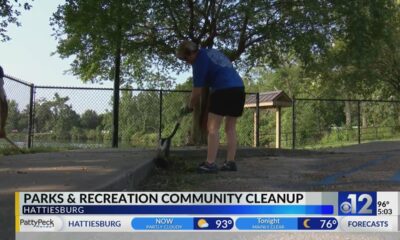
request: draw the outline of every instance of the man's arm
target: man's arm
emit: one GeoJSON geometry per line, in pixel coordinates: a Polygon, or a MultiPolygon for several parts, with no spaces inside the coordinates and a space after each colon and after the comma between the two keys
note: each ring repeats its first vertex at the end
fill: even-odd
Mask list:
{"type": "Polygon", "coordinates": [[[189,107],[191,109],[192,109],[199,103],[201,96],[202,92],[202,88],[200,87],[193,87],[190,100],[189,107]]]}

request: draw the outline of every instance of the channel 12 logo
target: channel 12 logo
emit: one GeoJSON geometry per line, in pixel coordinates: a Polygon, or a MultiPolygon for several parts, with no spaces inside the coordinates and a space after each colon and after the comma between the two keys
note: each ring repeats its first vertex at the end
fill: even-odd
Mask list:
{"type": "Polygon", "coordinates": [[[375,216],[377,211],[377,196],[376,192],[339,192],[339,196],[338,201],[339,199],[339,215],[343,215],[364,216],[368,215],[375,216]]]}

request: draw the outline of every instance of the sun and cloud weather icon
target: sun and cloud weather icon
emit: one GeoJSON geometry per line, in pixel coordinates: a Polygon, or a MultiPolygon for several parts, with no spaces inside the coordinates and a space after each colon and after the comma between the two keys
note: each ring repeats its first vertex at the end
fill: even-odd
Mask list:
{"type": "Polygon", "coordinates": [[[209,226],[208,222],[204,219],[199,219],[197,223],[197,226],[200,228],[208,228],[209,226]]]}

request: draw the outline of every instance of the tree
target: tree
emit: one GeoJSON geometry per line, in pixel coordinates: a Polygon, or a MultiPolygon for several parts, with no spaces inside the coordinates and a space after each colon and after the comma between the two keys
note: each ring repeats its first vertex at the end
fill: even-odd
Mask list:
{"type": "Polygon", "coordinates": [[[400,96],[400,68],[399,70],[400,59],[400,3],[398,3],[395,8],[393,12],[393,17],[388,20],[385,29],[387,29],[385,33],[385,38],[377,41],[376,45],[380,50],[377,55],[373,62],[369,62],[369,69],[375,74],[372,74],[374,77],[382,80],[390,86],[386,89],[389,94],[394,95],[398,97],[400,96]]]}
{"type": "Polygon", "coordinates": [[[275,65],[281,62],[283,54],[293,51],[305,64],[312,61],[314,55],[323,54],[331,45],[334,35],[347,33],[345,18],[354,14],[363,7],[362,4],[354,4],[348,1],[262,1],[258,0],[244,1],[223,0],[181,1],[162,0],[160,1],[153,1],[150,21],[145,20],[150,31],[147,35],[146,41],[152,45],[151,52],[156,54],[164,62],[178,67],[172,54],[178,41],[189,39],[205,47],[213,47],[221,49],[235,62],[245,68],[249,68],[261,60],[268,60],[269,64],[275,65]]]}
{"type": "MultiPolygon", "coordinates": [[[[150,46],[151,52],[157,56],[165,66],[179,71],[181,67],[173,55],[177,43],[183,40],[189,39],[203,47],[210,48],[214,47],[222,50],[243,70],[249,69],[261,61],[275,66],[282,62],[284,54],[291,51],[298,55],[303,61],[310,61],[313,52],[323,52],[329,45],[332,27],[335,23],[335,15],[331,14],[337,6],[329,1],[318,2],[304,1],[300,3],[293,1],[229,1],[221,0],[213,1],[209,0],[201,1],[178,1],[162,0],[152,2],[152,11],[147,25],[150,32],[147,36],[146,41],[150,46]]],[[[200,120],[194,119],[192,132],[200,132],[196,123],[200,120]]],[[[206,93],[204,94],[200,106],[205,106],[206,93]]],[[[198,119],[201,115],[195,110],[194,114],[198,119]]]]}
{"type": "MultiPolygon", "coordinates": [[[[354,45],[363,37],[370,37],[384,26],[387,13],[391,7],[391,1],[365,1],[329,0],[325,1],[223,0],[181,1],[161,0],[153,1],[67,0],[65,4],[60,6],[51,21],[57,38],[59,42],[57,51],[62,57],[77,56],[72,66],[72,71],[81,77],[83,81],[104,81],[114,78],[116,53],[120,50],[121,61],[121,83],[136,81],[147,80],[148,71],[143,74],[143,69],[163,73],[163,66],[177,70],[182,68],[174,56],[176,46],[182,40],[190,39],[204,47],[213,47],[221,49],[234,61],[239,65],[248,68],[259,62],[275,65],[281,62],[288,53],[295,54],[303,63],[307,64],[328,51],[337,37],[345,38],[354,45]]],[[[368,41],[363,41],[356,46],[358,50],[367,46],[368,41]]],[[[162,78],[160,74],[155,78],[162,78]]]]}
{"type": "Polygon", "coordinates": [[[51,110],[51,102],[46,100],[47,99],[40,99],[35,102],[35,119],[34,123],[36,132],[46,132],[51,130],[51,119],[53,119],[53,114],[51,110]]]}
{"type": "Polygon", "coordinates": [[[69,0],[63,5],[59,6],[57,12],[53,16],[51,23],[54,27],[55,35],[59,42],[57,51],[62,57],[77,56],[72,64],[72,72],[77,75],[84,81],[100,82],[113,79],[114,80],[113,133],[113,147],[118,147],[118,126],[119,104],[119,89],[122,84],[130,81],[131,75],[142,76],[143,69],[146,69],[145,62],[140,60],[146,59],[139,50],[131,51],[139,46],[140,39],[144,26],[138,24],[147,12],[145,7],[148,1],[138,1],[120,0],[116,1],[104,0],[69,0]]]}
{"type": "Polygon", "coordinates": [[[116,1],[104,0],[67,0],[65,4],[60,6],[51,19],[51,24],[53,27],[58,44],[57,52],[63,57],[75,56],[76,57],[72,64],[72,72],[84,81],[100,82],[114,79],[116,70],[120,70],[121,85],[125,82],[129,82],[133,76],[139,76],[140,72],[137,67],[143,58],[138,52],[129,52],[128,50],[133,49],[138,46],[137,42],[144,31],[138,22],[146,13],[144,6],[147,1],[138,1],[120,0],[116,1]],[[115,62],[117,58],[121,58],[121,69],[116,69],[117,67],[115,62]]]}
{"type": "Polygon", "coordinates": [[[61,97],[56,93],[53,99],[51,108],[53,115],[53,121],[54,131],[57,138],[64,139],[69,139],[70,135],[69,131],[75,126],[79,126],[79,115],[73,110],[71,105],[67,105],[66,103],[69,99],[69,97],[61,97]]]}
{"type": "Polygon", "coordinates": [[[129,90],[125,90],[122,94],[121,101],[121,107],[120,126],[123,131],[120,134],[123,140],[128,141],[132,140],[133,135],[134,137],[139,140],[147,134],[152,133],[158,132],[159,124],[159,93],[151,91],[152,92],[143,91],[145,92],[134,92],[129,90]]]}
{"type": "MultiPolygon", "coordinates": [[[[350,8],[341,7],[336,10],[344,16],[341,27],[344,31],[340,33],[336,34],[331,48],[327,51],[325,55],[317,57],[314,65],[308,67],[308,74],[314,81],[318,87],[318,92],[321,97],[331,97],[351,99],[360,98],[371,98],[377,90],[391,86],[392,90],[386,91],[393,94],[393,89],[399,89],[399,82],[395,76],[399,73],[396,67],[396,53],[398,56],[399,10],[399,5],[392,1],[369,1],[365,2],[355,1],[351,1],[350,8]],[[359,9],[356,13],[353,9],[359,9]]],[[[349,128],[352,125],[354,108],[350,102],[345,102],[343,111],[346,117],[346,124],[349,128]]],[[[366,111],[362,118],[366,118],[366,111]]],[[[383,95],[377,98],[384,98],[383,95]]]]}
{"type": "Polygon", "coordinates": [[[29,127],[29,118],[30,106],[28,105],[26,105],[24,109],[21,112],[18,125],[19,127],[17,128],[21,131],[27,131],[29,127]]]}
{"type": "Polygon", "coordinates": [[[79,115],[73,110],[71,105],[66,104],[69,99],[68,97],[60,97],[58,93],[55,93],[53,99],[49,101],[45,99],[40,99],[35,105],[35,123],[37,132],[50,132],[54,133],[55,137],[63,139],[71,137],[69,132],[75,125],[75,127],[79,126],[79,115]]]}
{"type": "Polygon", "coordinates": [[[21,116],[21,114],[18,108],[18,105],[15,100],[10,100],[8,103],[8,112],[7,127],[7,132],[9,132],[12,130],[20,130],[19,127],[18,123],[19,123],[21,116]]]}
{"type": "Polygon", "coordinates": [[[18,17],[21,13],[20,9],[28,10],[32,7],[29,2],[30,2],[30,0],[26,1],[12,0],[14,1],[4,0],[0,2],[0,18],[1,16],[0,25],[0,40],[4,42],[10,40],[10,37],[6,34],[7,32],[6,28],[7,28],[9,24],[15,24],[19,27],[21,25],[19,21],[18,22],[18,17]]]}
{"type": "Polygon", "coordinates": [[[87,110],[81,115],[80,120],[80,124],[82,128],[89,129],[95,129],[99,126],[100,122],[100,119],[97,113],[93,110],[87,110]]]}
{"type": "MultiPolygon", "coordinates": [[[[76,56],[71,69],[85,81],[100,81],[114,79],[114,89],[118,90],[121,83],[141,83],[152,79],[158,81],[169,70],[181,71],[184,67],[174,57],[175,48],[180,41],[189,39],[204,47],[221,49],[244,71],[261,64],[277,69],[290,55],[294,55],[304,66],[312,66],[326,55],[338,39],[344,41],[346,46],[354,46],[353,55],[371,46],[373,34],[380,33],[390,14],[392,1],[364,1],[330,0],[322,1],[224,0],[179,1],[163,0],[152,1],[68,0],[54,15],[52,19],[56,37],[59,41],[57,52],[63,57],[76,56]],[[357,42],[361,38],[366,41],[357,42]]],[[[118,113],[119,91],[115,91],[114,104],[114,113],[118,113]]],[[[347,64],[342,64],[345,71],[352,68],[347,64]]],[[[346,73],[342,79],[346,82],[350,75],[346,73]]],[[[114,120],[114,129],[118,119],[114,120]]]]}

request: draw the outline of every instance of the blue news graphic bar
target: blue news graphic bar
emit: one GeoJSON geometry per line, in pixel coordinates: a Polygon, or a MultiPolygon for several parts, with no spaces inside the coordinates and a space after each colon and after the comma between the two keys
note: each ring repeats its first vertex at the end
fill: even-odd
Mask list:
{"type": "Polygon", "coordinates": [[[335,230],[338,226],[339,221],[335,218],[329,217],[331,218],[322,218],[324,217],[316,218],[310,218],[307,217],[303,218],[298,218],[298,228],[301,230],[335,230]]]}
{"type": "Polygon", "coordinates": [[[133,205],[74,205],[76,206],[61,205],[57,206],[53,205],[22,205],[22,214],[58,214],[62,215],[75,214],[199,214],[203,215],[214,214],[230,214],[234,215],[247,214],[264,214],[285,215],[289,214],[297,215],[306,214],[325,215],[334,214],[334,209],[333,205],[133,205]],[[68,209],[73,207],[76,211],[68,211],[68,209]]]}
{"type": "Polygon", "coordinates": [[[242,230],[335,230],[338,225],[338,220],[334,218],[306,218],[276,217],[256,217],[258,218],[250,217],[244,217],[236,219],[236,225],[237,229],[242,230]]]}
{"type": "Polygon", "coordinates": [[[132,228],[135,230],[170,230],[174,231],[179,230],[193,230],[194,228],[194,219],[192,218],[170,218],[162,217],[164,218],[157,217],[153,217],[155,218],[134,218],[131,223],[132,228]]]}
{"type": "Polygon", "coordinates": [[[236,225],[237,229],[242,230],[298,230],[298,219],[296,218],[238,218],[236,221],[236,225]]]}
{"type": "Polygon", "coordinates": [[[233,228],[234,222],[232,218],[204,217],[189,218],[185,217],[136,217],[132,219],[131,225],[133,230],[147,230],[151,231],[158,230],[169,230],[173,231],[182,230],[229,230],[233,228]]]}

